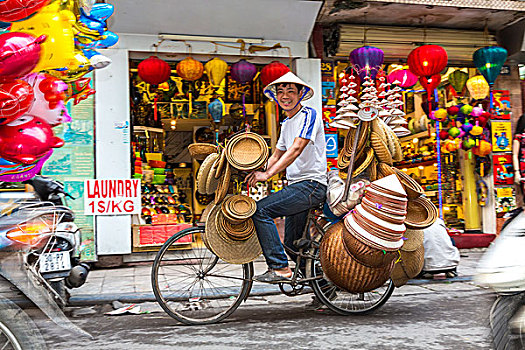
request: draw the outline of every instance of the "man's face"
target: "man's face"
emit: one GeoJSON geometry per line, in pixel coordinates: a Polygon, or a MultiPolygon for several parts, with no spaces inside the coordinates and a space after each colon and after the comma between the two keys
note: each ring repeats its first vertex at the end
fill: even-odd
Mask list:
{"type": "Polygon", "coordinates": [[[299,92],[295,84],[282,84],[277,87],[276,91],[276,95],[277,101],[282,109],[287,110],[291,110],[296,107],[299,101],[299,92]]]}

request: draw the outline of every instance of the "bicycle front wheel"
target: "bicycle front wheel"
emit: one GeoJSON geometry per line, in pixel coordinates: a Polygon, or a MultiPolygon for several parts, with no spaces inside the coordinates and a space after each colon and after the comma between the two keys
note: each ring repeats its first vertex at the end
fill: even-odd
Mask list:
{"type": "MultiPolygon", "coordinates": [[[[388,280],[385,284],[371,291],[364,293],[350,293],[338,287],[330,281],[325,278],[312,280],[311,285],[314,293],[319,300],[331,310],[339,314],[344,315],[365,314],[373,311],[379,308],[389,299],[393,292],[395,287],[392,281],[388,280]]],[[[314,259],[308,259],[306,265],[306,271],[311,275],[308,277],[323,277],[323,274],[319,257],[319,244],[323,235],[317,235],[314,239],[310,252],[314,259]]]]}
{"type": "Polygon", "coordinates": [[[216,323],[231,315],[247,297],[251,288],[253,272],[253,264],[236,265],[228,263],[220,259],[204,245],[200,238],[204,228],[191,228],[182,231],[168,239],[160,249],[153,264],[151,279],[154,293],[157,300],[161,306],[170,316],[187,325],[200,325],[216,323]]]}

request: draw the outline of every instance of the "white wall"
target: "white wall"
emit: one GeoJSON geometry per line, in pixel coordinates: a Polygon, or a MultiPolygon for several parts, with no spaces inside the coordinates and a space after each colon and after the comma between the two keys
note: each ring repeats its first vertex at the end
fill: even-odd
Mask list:
{"type": "Polygon", "coordinates": [[[304,102],[303,104],[310,107],[314,108],[317,112],[319,116],[322,116],[322,98],[321,75],[321,59],[296,59],[294,62],[296,75],[312,87],[314,91],[314,96],[309,100],[304,102]]]}

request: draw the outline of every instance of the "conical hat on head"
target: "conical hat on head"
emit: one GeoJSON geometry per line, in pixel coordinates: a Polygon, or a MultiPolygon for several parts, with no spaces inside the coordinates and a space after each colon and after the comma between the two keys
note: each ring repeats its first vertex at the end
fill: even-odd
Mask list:
{"type": "Polygon", "coordinates": [[[301,101],[305,101],[313,97],[314,91],[312,87],[307,84],[302,80],[294,74],[292,72],[288,72],[282,76],[266,86],[263,91],[266,96],[271,99],[276,101],[276,89],[278,85],[284,83],[293,83],[298,84],[303,86],[304,88],[300,94],[304,94],[300,100],[301,101]]]}

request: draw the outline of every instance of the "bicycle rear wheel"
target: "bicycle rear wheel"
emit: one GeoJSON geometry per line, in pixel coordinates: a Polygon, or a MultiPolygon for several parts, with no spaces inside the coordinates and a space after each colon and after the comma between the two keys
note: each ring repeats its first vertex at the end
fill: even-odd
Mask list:
{"type": "MultiPolygon", "coordinates": [[[[341,289],[325,278],[321,279],[313,280],[311,284],[314,293],[319,300],[331,310],[339,314],[344,315],[366,314],[375,310],[382,306],[389,299],[393,292],[395,287],[391,279],[380,287],[368,292],[354,294],[341,289]]],[[[317,235],[314,239],[310,252],[316,259],[308,259],[306,263],[306,270],[310,277],[319,276],[323,276],[321,265],[319,258],[319,251],[318,247],[323,235],[317,235]]]]}
{"type": "Polygon", "coordinates": [[[248,295],[252,284],[253,264],[236,265],[228,263],[220,259],[200,241],[200,236],[203,232],[204,228],[191,228],[182,231],[168,239],[161,248],[157,255],[153,265],[151,278],[154,294],[161,307],[172,317],[181,322],[188,325],[200,325],[216,323],[231,315],[248,295]],[[189,242],[182,246],[181,242],[189,242]]]}

